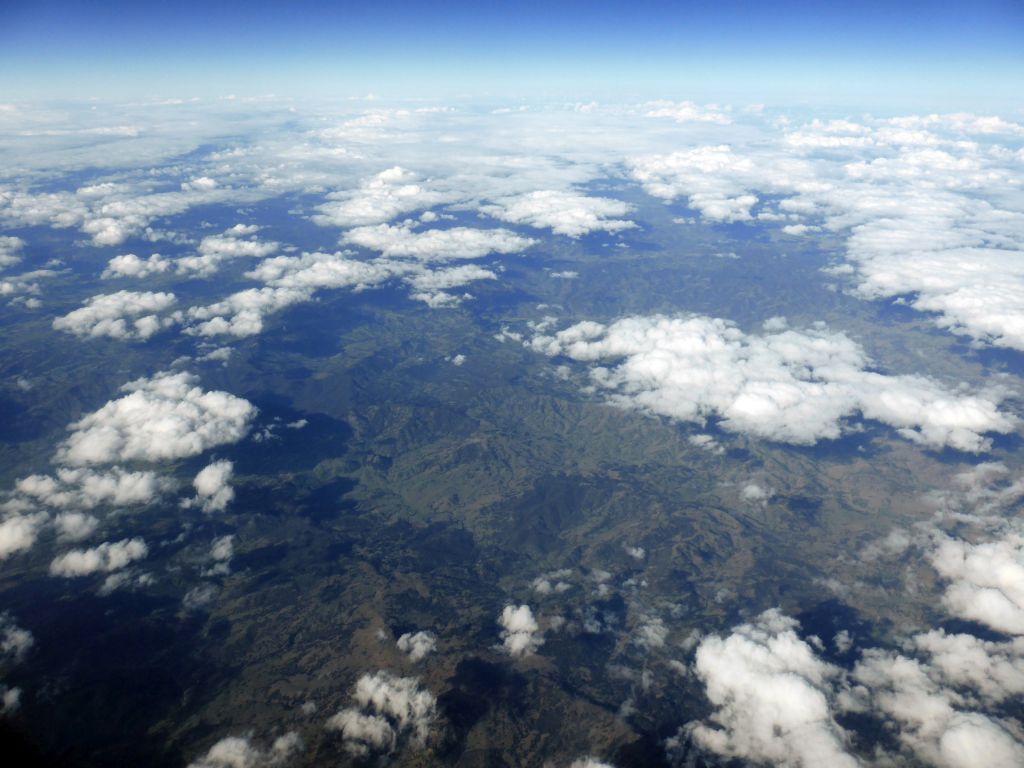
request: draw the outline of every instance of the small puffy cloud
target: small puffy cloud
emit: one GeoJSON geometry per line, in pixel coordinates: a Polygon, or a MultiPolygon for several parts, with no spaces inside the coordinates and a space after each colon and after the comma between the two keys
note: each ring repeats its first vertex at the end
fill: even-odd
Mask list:
{"type": "Polygon", "coordinates": [[[199,245],[197,255],[179,257],[174,263],[178,274],[187,274],[205,277],[215,274],[223,263],[240,258],[264,258],[279,250],[280,244],[272,241],[263,242],[252,236],[259,227],[242,225],[237,225],[226,230],[223,234],[203,237],[199,245]]]}
{"type": "Polygon", "coordinates": [[[772,491],[761,486],[754,482],[749,482],[742,487],[740,491],[740,498],[744,501],[761,505],[766,504],[772,495],[772,491]]]}
{"type": "Polygon", "coordinates": [[[501,636],[505,651],[515,657],[531,655],[544,643],[543,635],[530,607],[524,604],[519,606],[509,605],[505,606],[497,621],[502,628],[501,636]]]}
{"type": "Polygon", "coordinates": [[[32,514],[13,514],[0,522],[0,560],[4,560],[11,555],[31,548],[37,539],[41,529],[50,517],[45,513],[40,512],[32,514]]]}
{"type": "Polygon", "coordinates": [[[170,482],[151,471],[127,471],[117,466],[103,471],[80,468],[63,467],[58,469],[55,476],[33,475],[17,480],[14,491],[20,496],[30,498],[37,503],[56,508],[92,509],[101,505],[109,505],[117,507],[136,506],[149,503],[170,487],[170,482]]]}
{"type": "Polygon", "coordinates": [[[649,651],[663,648],[667,639],[669,632],[662,619],[655,617],[645,620],[635,628],[632,638],[633,643],[645,650],[649,651]]]}
{"type": "Polygon", "coordinates": [[[64,512],[57,515],[54,520],[54,525],[60,540],[67,541],[81,541],[92,535],[98,527],[99,522],[95,516],[80,512],[64,512]]]}
{"type": "Polygon", "coordinates": [[[161,274],[166,272],[172,267],[173,261],[158,254],[152,254],[145,260],[133,254],[123,254],[111,258],[101,276],[104,279],[127,277],[141,278],[156,274],[161,274]]]}
{"type": "Polygon", "coordinates": [[[188,318],[194,323],[186,332],[204,336],[229,335],[244,337],[261,333],[265,316],[296,304],[311,301],[315,292],[320,289],[350,288],[354,290],[362,290],[379,284],[393,277],[410,271],[409,267],[383,262],[364,262],[353,259],[342,253],[306,253],[299,256],[281,256],[264,260],[245,276],[265,283],[263,287],[246,289],[235,293],[216,303],[202,307],[192,307],[187,312],[188,318]]]}
{"type": "Polygon", "coordinates": [[[350,227],[383,224],[402,214],[408,213],[446,201],[449,197],[420,183],[417,174],[396,166],[363,180],[357,190],[331,193],[327,197],[329,202],[317,206],[318,213],[311,217],[314,222],[322,226],[350,227]]]}
{"type": "Polygon", "coordinates": [[[426,744],[430,731],[438,716],[436,697],[429,691],[421,688],[416,678],[394,676],[382,670],[376,673],[363,675],[357,682],[353,694],[355,707],[343,709],[327,720],[326,729],[341,733],[347,751],[354,755],[366,755],[372,753],[389,754],[406,741],[415,747],[422,748],[426,744]]]}
{"type": "Polygon", "coordinates": [[[398,735],[386,717],[373,714],[365,714],[356,709],[347,708],[339,711],[327,721],[326,728],[339,733],[343,739],[345,751],[354,756],[367,756],[372,753],[389,754],[395,750],[398,735]]]}
{"type": "Polygon", "coordinates": [[[50,575],[70,578],[90,575],[99,572],[107,573],[121,569],[133,562],[146,557],[148,553],[148,547],[141,538],[123,540],[116,542],[107,542],[92,548],[80,550],[73,550],[55,558],[50,564],[50,575]]]}
{"type": "Polygon", "coordinates": [[[419,661],[436,650],[437,646],[436,637],[433,633],[425,631],[419,631],[414,633],[406,633],[400,636],[397,641],[397,645],[400,650],[408,655],[410,660],[414,662],[419,661]]]}
{"type": "Polygon", "coordinates": [[[787,443],[809,445],[823,439],[835,439],[843,433],[843,421],[857,414],[892,426],[906,438],[934,448],[950,447],[974,453],[988,448],[985,432],[1009,433],[1016,427],[1017,419],[998,410],[999,393],[973,395],[949,390],[929,378],[909,375],[886,375],[868,370],[869,361],[861,348],[845,335],[818,328],[802,331],[788,330],[760,335],[746,334],[727,321],[696,315],[677,317],[628,317],[607,326],[586,320],[551,336],[535,336],[529,346],[549,356],[563,356],[593,364],[590,373],[594,386],[610,392],[611,403],[700,424],[715,416],[723,429],[787,443]]]}
{"type": "Polygon", "coordinates": [[[188,768],[273,768],[283,765],[304,747],[298,734],[292,731],[276,739],[268,750],[264,750],[254,745],[249,737],[226,737],[214,744],[206,754],[189,764],[188,768]]]}
{"type": "Polygon", "coordinates": [[[610,764],[599,760],[593,757],[589,757],[579,758],[573,761],[569,766],[569,768],[615,768],[610,764]]]}
{"type": "Polygon", "coordinates": [[[349,243],[380,252],[384,256],[390,258],[408,257],[427,262],[480,258],[491,253],[507,254],[520,252],[535,244],[534,240],[522,237],[506,229],[477,229],[462,227],[455,227],[448,229],[434,229],[418,232],[414,231],[411,224],[393,225],[382,224],[375,226],[358,227],[345,234],[342,239],[349,243]]]}
{"type": "Polygon", "coordinates": [[[796,622],[771,609],[763,614],[754,622],[736,627],[728,637],[710,636],[701,641],[696,653],[695,669],[714,708],[710,720],[713,725],[694,723],[689,728],[693,740],[703,748],[724,756],[784,767],[829,766],[836,768],[854,768],[860,763],[847,752],[848,735],[835,721],[829,694],[831,682],[838,677],[840,671],[817,658],[812,648],[795,634],[796,622]]]}
{"type": "Polygon", "coordinates": [[[0,613],[0,656],[17,663],[21,662],[34,644],[34,639],[31,632],[18,626],[13,617],[8,612],[0,613]]]}
{"type": "Polygon", "coordinates": [[[71,434],[56,451],[58,460],[75,466],[137,460],[155,461],[193,456],[215,446],[236,442],[246,435],[256,410],[248,401],[222,391],[204,391],[198,386],[196,377],[185,372],[175,373],[161,372],[150,378],[140,378],[121,387],[129,394],[108,403],[70,426],[71,434]]]}
{"type": "Polygon", "coordinates": [[[550,228],[553,232],[575,238],[592,231],[599,230],[614,232],[635,227],[633,222],[619,218],[632,211],[632,206],[621,201],[602,197],[594,197],[558,190],[540,190],[496,200],[493,204],[481,206],[481,212],[504,221],[516,224],[524,224],[537,228],[550,228]]]}
{"type": "Polygon", "coordinates": [[[164,312],[176,303],[175,294],[167,292],[141,292],[119,291],[115,293],[94,296],[82,307],[54,320],[52,327],[85,338],[108,337],[118,339],[147,339],[159,331],[174,324],[174,320],[168,317],[160,318],[157,313],[164,312]]]}
{"type": "Polygon", "coordinates": [[[193,482],[197,495],[193,503],[200,505],[203,512],[208,513],[224,511],[235,496],[234,488],[229,484],[233,473],[233,462],[226,460],[219,460],[209,464],[196,475],[193,482]]]}
{"type": "Polygon", "coordinates": [[[20,262],[22,258],[20,254],[25,245],[24,241],[17,237],[9,236],[0,236],[0,270],[4,269],[20,262]]]}
{"type": "Polygon", "coordinates": [[[260,334],[265,316],[295,304],[311,300],[310,290],[283,289],[268,287],[241,290],[224,299],[211,305],[190,308],[186,314],[193,324],[185,331],[193,335],[206,336],[229,335],[239,337],[244,337],[260,334]]]}

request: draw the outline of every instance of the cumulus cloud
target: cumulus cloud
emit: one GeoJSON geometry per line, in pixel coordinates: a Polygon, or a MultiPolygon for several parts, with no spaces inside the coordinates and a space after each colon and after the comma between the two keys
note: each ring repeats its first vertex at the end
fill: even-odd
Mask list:
{"type": "Polygon", "coordinates": [[[406,742],[417,748],[424,747],[438,716],[436,699],[430,691],[421,688],[416,678],[394,676],[382,670],[376,673],[363,675],[357,682],[352,697],[356,706],[341,710],[326,721],[326,729],[341,733],[347,751],[354,755],[366,755],[372,753],[389,754],[406,742]]]}
{"type": "Polygon", "coordinates": [[[48,225],[55,228],[75,227],[91,237],[93,244],[99,246],[116,246],[133,236],[140,235],[155,219],[182,214],[193,206],[231,200],[238,202],[257,199],[262,196],[259,191],[230,189],[208,184],[189,184],[176,191],[152,192],[152,187],[145,183],[133,185],[105,182],[82,187],[74,191],[46,192],[13,191],[0,195],[0,220],[23,226],[48,225]]]}
{"type": "Polygon", "coordinates": [[[241,258],[264,258],[276,252],[280,247],[279,243],[271,241],[260,241],[253,236],[259,227],[252,225],[243,225],[239,224],[227,229],[223,234],[203,237],[198,247],[198,254],[177,258],[174,263],[177,273],[206,277],[216,273],[225,262],[241,258]]]}
{"type": "Polygon", "coordinates": [[[9,612],[0,613],[0,656],[19,664],[34,644],[34,638],[31,632],[20,627],[9,612]]]}
{"type": "Polygon", "coordinates": [[[591,380],[597,388],[609,391],[612,403],[703,425],[709,417],[719,418],[722,429],[804,446],[842,435],[844,420],[857,414],[893,426],[902,436],[933,448],[949,447],[975,452],[987,449],[986,432],[1008,433],[1016,427],[1016,418],[998,411],[1000,393],[970,394],[950,390],[928,378],[909,375],[887,375],[868,370],[869,362],[862,349],[844,334],[817,327],[804,331],[788,330],[760,335],[746,334],[727,321],[697,315],[677,317],[629,317],[608,325],[585,321],[551,336],[539,335],[531,339],[530,347],[549,356],[564,356],[591,364],[591,380]]]}
{"type": "Polygon", "coordinates": [[[394,166],[362,181],[356,190],[332,193],[327,196],[329,202],[317,206],[318,213],[311,217],[314,222],[323,226],[349,227],[373,225],[387,222],[399,215],[408,213],[446,201],[451,197],[419,183],[419,177],[414,173],[398,166],[394,166]]]}
{"type": "Polygon", "coordinates": [[[209,464],[195,476],[193,483],[198,495],[190,502],[201,507],[204,513],[223,512],[234,498],[235,492],[230,483],[233,472],[233,462],[226,460],[219,460],[209,464]]]}
{"type": "Polygon", "coordinates": [[[535,244],[534,240],[522,237],[506,229],[475,229],[463,227],[455,227],[448,229],[432,229],[419,232],[414,231],[410,223],[399,225],[383,225],[360,227],[351,230],[341,238],[346,242],[379,252],[384,256],[390,258],[410,257],[427,262],[480,258],[491,253],[507,254],[520,252],[535,244]]]}
{"type": "Polygon", "coordinates": [[[955,691],[936,682],[927,665],[893,652],[871,649],[865,652],[853,671],[853,678],[860,687],[853,692],[853,701],[868,706],[899,724],[899,737],[902,743],[926,763],[944,768],[980,768],[984,766],[1015,766],[1024,764],[1024,745],[1014,736],[1011,725],[976,711],[963,711],[964,699],[955,691]]]}
{"type": "Polygon", "coordinates": [[[291,731],[276,739],[268,749],[264,750],[253,744],[249,737],[226,737],[215,743],[206,754],[189,764],[189,768],[271,768],[282,765],[303,748],[302,742],[297,732],[291,731]]]}
{"type": "Polygon", "coordinates": [[[934,569],[949,583],[942,598],[944,605],[953,615],[979,622],[1005,633],[1024,636],[1024,535],[1012,529],[996,540],[973,544],[961,539],[943,537],[929,557],[934,569]]]}
{"type": "Polygon", "coordinates": [[[436,637],[433,633],[425,631],[419,631],[414,633],[405,633],[398,638],[397,643],[398,649],[409,655],[410,661],[417,662],[436,650],[437,646],[436,637]]]}
{"type": "Polygon", "coordinates": [[[758,202],[757,196],[748,191],[748,187],[759,186],[763,174],[752,158],[736,153],[729,145],[714,145],[680,151],[669,154],[638,159],[633,163],[632,176],[652,195],[669,201],[686,194],[690,207],[710,220],[728,222],[752,220],[751,208],[758,202]]]}
{"type": "Polygon", "coordinates": [[[118,339],[147,339],[159,331],[173,325],[175,321],[169,317],[159,317],[157,313],[164,312],[176,303],[175,294],[167,292],[142,292],[120,291],[112,294],[95,295],[82,307],[54,320],[52,327],[85,338],[108,337],[118,339]]]}
{"type": "Polygon", "coordinates": [[[142,278],[155,274],[161,274],[167,272],[172,266],[173,260],[154,253],[147,258],[143,259],[134,254],[124,254],[113,257],[109,260],[106,268],[101,275],[102,279],[108,279],[124,277],[142,278]]]}
{"type": "Polygon", "coordinates": [[[315,292],[320,289],[350,288],[354,290],[369,288],[410,270],[406,267],[385,262],[364,262],[349,258],[346,254],[307,253],[300,256],[284,256],[267,259],[245,275],[264,283],[264,287],[246,289],[235,293],[223,300],[204,307],[191,307],[186,314],[194,324],[187,332],[203,336],[228,335],[243,337],[261,333],[265,316],[296,304],[311,301],[315,292]]]}
{"type": "Polygon", "coordinates": [[[123,540],[116,542],[106,542],[90,549],[73,550],[55,558],[50,565],[50,575],[64,577],[77,577],[90,575],[99,572],[107,573],[121,569],[133,562],[146,557],[148,553],[148,547],[141,538],[123,540]]]}
{"type": "Polygon", "coordinates": [[[497,623],[502,627],[501,636],[505,651],[510,655],[516,657],[531,655],[544,643],[543,635],[530,607],[524,604],[519,606],[509,605],[504,607],[497,623]]]}
{"type": "Polygon", "coordinates": [[[577,238],[586,233],[597,230],[615,232],[635,227],[633,222],[617,218],[627,215],[633,207],[621,201],[602,197],[594,197],[558,190],[539,190],[496,200],[493,204],[481,206],[480,211],[495,218],[511,223],[528,225],[537,228],[550,228],[555,233],[577,238]]]}
{"type": "Polygon", "coordinates": [[[4,269],[20,262],[22,258],[20,254],[25,244],[23,240],[17,237],[11,236],[0,236],[0,270],[4,269]]]}
{"type": "Polygon", "coordinates": [[[123,386],[124,396],[108,403],[70,426],[71,434],[58,448],[57,457],[59,461],[76,466],[137,460],[155,461],[193,456],[215,446],[236,442],[246,435],[256,409],[247,401],[222,391],[204,391],[197,384],[197,377],[190,374],[161,372],[150,378],[140,378],[123,386]]]}
{"type": "Polygon", "coordinates": [[[7,517],[0,523],[0,561],[14,554],[31,548],[35,543],[41,529],[47,522],[50,517],[45,513],[40,512],[32,514],[14,514],[7,517]]]}
{"type": "Polygon", "coordinates": [[[44,475],[32,475],[18,480],[15,485],[15,493],[41,504],[57,508],[92,509],[101,505],[120,507],[148,504],[170,487],[170,482],[151,471],[127,471],[115,466],[108,470],[100,471],[82,468],[59,467],[54,476],[44,475]]]}
{"type": "Polygon", "coordinates": [[[836,722],[829,692],[840,671],[817,658],[812,648],[796,634],[797,623],[774,609],[764,613],[754,622],[736,627],[728,637],[709,636],[699,644],[696,655],[695,669],[715,710],[709,718],[712,724],[694,723],[689,726],[690,735],[699,746],[721,755],[794,768],[809,766],[834,766],[838,768],[853,768],[860,763],[847,752],[848,734],[836,722]]]}

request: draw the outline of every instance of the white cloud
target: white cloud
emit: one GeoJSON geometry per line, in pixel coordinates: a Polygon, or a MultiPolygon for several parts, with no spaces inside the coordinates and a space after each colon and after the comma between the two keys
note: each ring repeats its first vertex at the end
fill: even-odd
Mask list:
{"type": "Polygon", "coordinates": [[[198,386],[196,377],[184,372],[175,374],[162,372],[151,378],[140,378],[121,387],[129,393],[70,425],[71,435],[59,446],[57,459],[72,465],[83,465],[135,460],[156,461],[196,455],[212,447],[238,441],[246,434],[256,409],[247,401],[222,391],[204,391],[198,386]]]}
{"type": "Polygon", "coordinates": [[[105,542],[95,547],[82,550],[72,550],[54,559],[49,566],[51,575],[63,577],[76,577],[89,575],[99,572],[107,573],[121,569],[133,562],[148,556],[148,547],[141,538],[123,540],[116,542],[105,542]]]}
{"type": "Polygon", "coordinates": [[[699,746],[721,755],[794,768],[809,766],[855,767],[860,763],[847,752],[848,734],[836,723],[829,693],[832,683],[840,674],[839,670],[817,658],[812,648],[795,634],[797,623],[775,610],[764,612],[755,622],[736,627],[728,637],[710,636],[701,641],[696,653],[695,669],[715,710],[710,717],[713,727],[701,722],[688,726],[693,739],[699,746]]]}
{"type": "Polygon", "coordinates": [[[859,296],[868,299],[907,298],[913,308],[933,314],[935,324],[984,344],[1024,349],[1024,273],[1020,256],[1024,222],[1018,183],[1021,156],[985,137],[999,133],[1015,136],[1021,127],[1000,118],[971,115],[936,115],[854,123],[847,121],[813,122],[778,137],[768,132],[746,146],[712,145],[634,159],[631,174],[650,194],[670,201],[682,196],[711,221],[750,221],[759,195],[781,196],[777,203],[766,202],[757,217],[797,236],[823,229],[846,236],[846,263],[831,271],[834,275],[850,274],[859,296]],[[964,133],[980,136],[984,142],[963,140],[964,133]]]}
{"type": "Polygon", "coordinates": [[[389,258],[409,257],[428,262],[479,258],[492,253],[506,254],[520,252],[535,244],[534,240],[522,237],[506,229],[476,229],[461,227],[446,229],[432,229],[415,233],[409,223],[395,226],[383,224],[356,228],[343,235],[343,241],[376,251],[389,258]]]}
{"type": "Polygon", "coordinates": [[[174,261],[155,253],[146,259],[142,259],[134,254],[124,254],[113,257],[109,260],[106,268],[101,276],[103,280],[122,277],[129,277],[140,278],[152,275],[166,273],[171,267],[174,261]]]}
{"type": "Polygon", "coordinates": [[[168,309],[176,303],[175,294],[167,292],[134,292],[122,290],[111,294],[95,295],[82,307],[54,320],[53,329],[66,331],[85,338],[109,337],[119,339],[147,339],[159,331],[174,324],[174,319],[167,317],[161,318],[157,314],[168,309]]]}
{"type": "Polygon", "coordinates": [[[1000,393],[968,394],[949,390],[922,376],[880,374],[866,369],[870,363],[860,346],[844,335],[821,328],[754,335],[744,333],[727,321],[700,316],[664,317],[628,317],[607,326],[586,321],[550,336],[535,336],[530,347],[551,356],[562,355],[594,365],[590,372],[594,386],[611,392],[611,403],[700,424],[715,415],[723,429],[794,444],[810,444],[842,435],[844,420],[857,414],[890,425],[905,437],[933,448],[949,447],[976,452],[988,448],[985,432],[1008,433],[1016,427],[1016,418],[998,411],[1000,393]]]}
{"type": "Polygon", "coordinates": [[[9,516],[0,523],[0,561],[14,554],[29,549],[33,546],[43,525],[48,521],[49,517],[46,513],[36,513],[34,514],[17,514],[9,516]]]}
{"type": "Polygon", "coordinates": [[[282,765],[303,748],[302,742],[297,732],[291,731],[276,739],[268,750],[262,750],[253,744],[249,737],[226,737],[215,743],[206,754],[189,764],[188,768],[271,768],[282,765]]]}
{"type": "Polygon", "coordinates": [[[18,626],[13,617],[8,612],[0,613],[0,656],[5,657],[15,663],[21,662],[35,642],[31,632],[18,626]]]}
{"type": "Polygon", "coordinates": [[[98,527],[99,523],[97,517],[81,512],[64,512],[57,515],[53,521],[60,540],[65,541],[81,541],[92,535],[98,527]]]}
{"type": "Polygon", "coordinates": [[[197,495],[193,502],[201,506],[203,513],[223,512],[234,498],[235,492],[230,483],[233,472],[233,462],[226,460],[219,460],[209,464],[196,475],[193,482],[197,495]]]}
{"type": "Polygon", "coordinates": [[[1007,724],[981,713],[959,709],[965,702],[959,694],[936,681],[928,666],[920,662],[892,652],[870,649],[865,652],[853,671],[853,678],[860,687],[854,690],[853,705],[866,705],[899,724],[899,737],[902,743],[926,763],[943,768],[979,768],[991,766],[1015,766],[1024,764],[1024,747],[1008,728],[1007,724]]]}
{"type": "Polygon", "coordinates": [[[347,751],[356,755],[365,755],[374,752],[389,754],[405,739],[415,747],[422,748],[426,744],[430,731],[438,716],[436,699],[430,691],[421,688],[416,678],[395,676],[383,671],[365,675],[357,681],[353,694],[356,707],[343,709],[327,720],[326,727],[342,734],[347,751]]]}
{"type": "Polygon", "coordinates": [[[684,101],[676,103],[665,101],[657,101],[647,105],[650,109],[645,113],[647,117],[658,118],[669,118],[679,123],[694,122],[702,122],[722,124],[729,124],[732,120],[716,105],[709,105],[701,107],[690,101],[684,101]]]}
{"type": "Polygon", "coordinates": [[[505,606],[497,621],[502,628],[501,634],[504,650],[512,656],[523,656],[532,655],[544,641],[543,635],[530,607],[524,604],[519,606],[509,605],[505,606]]]}
{"type": "Polygon", "coordinates": [[[23,240],[17,237],[11,236],[0,236],[0,270],[4,269],[20,262],[22,258],[20,254],[25,244],[23,240]]]}
{"type": "Polygon", "coordinates": [[[357,190],[331,193],[327,197],[330,202],[317,206],[318,213],[311,217],[314,222],[323,226],[352,227],[386,223],[399,215],[445,202],[452,197],[418,183],[419,177],[411,171],[396,166],[363,180],[357,190]]]}
{"type": "Polygon", "coordinates": [[[365,262],[349,258],[346,254],[307,253],[297,257],[283,256],[264,260],[245,276],[265,283],[264,287],[246,289],[235,293],[223,300],[204,307],[191,307],[186,314],[196,324],[187,331],[205,337],[225,334],[243,337],[261,333],[265,316],[293,305],[311,301],[316,290],[346,288],[361,290],[380,284],[394,276],[410,271],[411,268],[383,261],[365,262]]]}
{"type": "Polygon", "coordinates": [[[425,631],[420,631],[413,633],[406,633],[400,636],[397,641],[397,645],[400,650],[408,655],[411,661],[416,662],[421,660],[428,655],[436,650],[437,647],[436,636],[432,633],[425,631]]]}
{"type": "Polygon", "coordinates": [[[1001,632],[1024,636],[1024,535],[1012,529],[996,540],[973,544],[963,540],[943,537],[928,557],[939,575],[949,582],[943,597],[944,606],[954,615],[983,623],[1001,632]]]}
{"type": "Polygon", "coordinates": [[[632,206],[621,201],[602,197],[594,197],[558,190],[539,190],[514,196],[497,199],[493,204],[481,206],[480,211],[495,218],[511,223],[528,225],[537,228],[550,228],[553,232],[575,238],[592,231],[599,230],[614,232],[635,227],[633,222],[613,217],[623,217],[632,210],[632,206]]]}
{"type": "Polygon", "coordinates": [[[205,277],[215,274],[223,263],[240,258],[264,258],[276,252],[280,247],[279,243],[271,241],[263,242],[252,236],[259,228],[251,225],[235,225],[220,235],[202,237],[197,254],[178,258],[174,262],[178,274],[187,274],[205,277]]]}
{"type": "Polygon", "coordinates": [[[18,480],[15,485],[16,493],[47,506],[59,508],[91,509],[106,504],[117,507],[132,506],[147,504],[169,488],[170,482],[151,471],[126,471],[117,466],[105,471],[62,467],[57,470],[56,476],[32,475],[18,480]]]}

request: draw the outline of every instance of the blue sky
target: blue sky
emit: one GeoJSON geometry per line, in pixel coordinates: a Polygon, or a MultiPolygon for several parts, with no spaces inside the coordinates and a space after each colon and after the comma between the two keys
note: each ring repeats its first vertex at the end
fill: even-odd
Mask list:
{"type": "Polygon", "coordinates": [[[339,95],[371,92],[393,97],[486,94],[509,97],[594,98],[663,97],[799,103],[855,103],[881,106],[910,99],[942,109],[942,101],[985,103],[1011,111],[1022,106],[1020,82],[1024,81],[1024,4],[1016,0],[833,3],[724,1],[720,2],[535,2],[493,4],[460,1],[437,4],[418,2],[159,2],[155,3],[7,0],[0,5],[0,90],[12,97],[254,94],[339,95]]]}

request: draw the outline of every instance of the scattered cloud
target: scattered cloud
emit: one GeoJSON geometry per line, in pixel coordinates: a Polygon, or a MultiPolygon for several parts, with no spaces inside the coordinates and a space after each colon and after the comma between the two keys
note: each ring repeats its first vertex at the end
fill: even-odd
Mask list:
{"type": "Polygon", "coordinates": [[[383,224],[402,214],[406,214],[447,201],[450,197],[419,183],[418,175],[397,165],[362,181],[356,190],[331,193],[327,195],[328,202],[317,206],[318,213],[310,218],[320,226],[351,227],[383,224]]]}
{"type": "Polygon", "coordinates": [[[475,229],[463,227],[455,227],[448,229],[433,229],[416,232],[410,223],[398,225],[383,225],[360,227],[351,230],[342,237],[345,242],[379,252],[387,258],[397,258],[408,257],[427,262],[439,262],[462,259],[477,259],[492,253],[509,254],[523,251],[535,244],[535,240],[523,237],[504,229],[475,229]]]}
{"type": "Polygon", "coordinates": [[[633,222],[618,218],[627,215],[633,207],[621,201],[602,197],[594,197],[558,190],[539,190],[496,200],[493,204],[481,206],[480,212],[509,223],[528,225],[537,228],[550,228],[553,232],[575,238],[596,230],[616,232],[635,227],[633,222]]]}
{"type": "Polygon", "coordinates": [[[550,336],[538,335],[528,343],[535,350],[551,356],[562,356],[593,364],[589,374],[596,389],[609,391],[611,403],[700,424],[715,416],[723,429],[787,443],[807,445],[842,435],[844,420],[857,414],[893,426],[903,437],[933,448],[951,447],[972,453],[988,449],[987,432],[1007,433],[1016,428],[1017,419],[998,410],[1001,393],[971,394],[947,389],[934,380],[914,375],[887,375],[869,370],[870,362],[860,347],[845,335],[817,327],[804,331],[788,330],[760,335],[744,333],[727,321],[693,315],[678,317],[629,317],[607,325],[585,321],[550,336]]]}
{"type": "Polygon", "coordinates": [[[159,317],[158,313],[166,311],[176,303],[175,294],[167,292],[135,292],[122,290],[115,293],[95,295],[82,307],[54,320],[52,327],[85,338],[110,337],[108,338],[146,340],[159,331],[176,324],[172,317],[159,317]]]}
{"type": "Polygon", "coordinates": [[[544,642],[543,634],[529,606],[524,604],[519,606],[509,605],[504,607],[497,621],[502,628],[501,635],[504,649],[510,655],[516,657],[533,655],[544,642]]]}
{"type": "Polygon", "coordinates": [[[188,503],[200,506],[203,513],[223,512],[234,498],[235,492],[230,483],[233,472],[233,462],[226,460],[219,460],[209,464],[197,474],[193,482],[197,496],[188,503]]]}
{"type": "Polygon", "coordinates": [[[201,757],[189,764],[188,768],[273,768],[284,765],[303,748],[301,739],[296,732],[292,731],[276,739],[268,749],[262,750],[252,743],[251,738],[233,736],[224,738],[217,742],[201,757]]]}
{"type": "Polygon", "coordinates": [[[397,643],[397,648],[408,655],[410,660],[414,662],[418,662],[437,649],[437,642],[436,637],[433,633],[425,631],[418,631],[414,633],[405,633],[398,638],[397,643]]]}
{"type": "Polygon", "coordinates": [[[346,751],[357,756],[372,754],[389,754],[407,743],[416,748],[423,748],[438,717],[436,698],[428,690],[421,688],[417,679],[410,677],[397,677],[383,671],[363,675],[357,682],[352,696],[356,707],[343,709],[327,720],[326,729],[340,733],[344,741],[346,751]]]}
{"type": "Polygon", "coordinates": [[[148,547],[141,538],[123,540],[116,542],[106,542],[93,548],[70,551],[54,559],[50,565],[50,575],[64,577],[77,577],[90,575],[99,572],[107,573],[121,569],[133,562],[148,556],[148,547]]]}
{"type": "Polygon", "coordinates": [[[125,254],[112,257],[109,261],[106,268],[101,275],[102,279],[108,279],[126,277],[141,278],[156,274],[166,273],[173,265],[173,260],[154,253],[144,260],[134,254],[125,254]]]}

